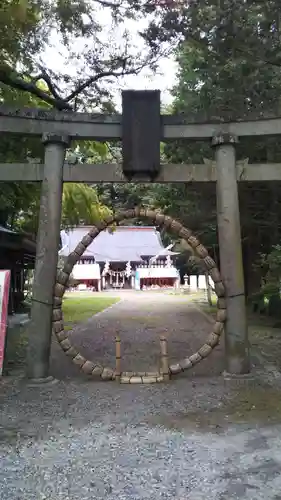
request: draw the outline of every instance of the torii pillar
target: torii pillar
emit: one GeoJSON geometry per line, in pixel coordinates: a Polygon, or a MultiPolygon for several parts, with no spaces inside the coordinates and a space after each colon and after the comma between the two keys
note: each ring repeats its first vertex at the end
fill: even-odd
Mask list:
{"type": "Polygon", "coordinates": [[[54,134],[47,134],[42,137],[45,146],[44,173],[41,189],[39,224],[37,239],[36,261],[32,297],[31,322],[29,329],[28,350],[28,358],[27,377],[38,381],[43,381],[49,378],[49,361],[51,348],[53,296],[57,270],[58,254],[60,238],[61,211],[63,184],[63,170],[66,148],[69,143],[68,137],[54,134]]]}
{"type": "Polygon", "coordinates": [[[236,165],[236,149],[237,137],[229,134],[221,134],[213,138],[212,144],[215,149],[217,181],[216,189],[217,195],[217,216],[221,273],[226,289],[226,296],[227,318],[225,330],[226,364],[226,372],[232,375],[242,375],[250,372],[250,361],[248,335],[244,280],[242,252],[239,204],[236,165]]]}

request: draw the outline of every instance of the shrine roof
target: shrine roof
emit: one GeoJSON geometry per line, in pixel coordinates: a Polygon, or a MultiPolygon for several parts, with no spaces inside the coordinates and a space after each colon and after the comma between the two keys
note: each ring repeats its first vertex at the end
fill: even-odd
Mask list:
{"type": "MultiPolygon", "coordinates": [[[[155,227],[149,226],[119,226],[113,230],[105,230],[100,233],[89,246],[84,253],[84,257],[94,258],[96,262],[125,262],[129,261],[134,262],[141,262],[143,257],[151,257],[161,253],[162,256],[175,255],[175,253],[164,249],[160,234],[155,227]]],[[[80,226],[66,231],[61,231],[61,246],[60,255],[65,256],[74,251],[75,247],[88,232],[91,226],[80,226]]]]}

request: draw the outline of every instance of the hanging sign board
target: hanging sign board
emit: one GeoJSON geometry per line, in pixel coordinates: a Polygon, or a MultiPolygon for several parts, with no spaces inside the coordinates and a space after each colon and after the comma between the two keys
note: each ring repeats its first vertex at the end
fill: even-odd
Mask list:
{"type": "Polygon", "coordinates": [[[6,332],[7,328],[8,306],[9,297],[10,279],[10,270],[0,270],[0,376],[2,375],[4,359],[5,346],[6,332]]]}

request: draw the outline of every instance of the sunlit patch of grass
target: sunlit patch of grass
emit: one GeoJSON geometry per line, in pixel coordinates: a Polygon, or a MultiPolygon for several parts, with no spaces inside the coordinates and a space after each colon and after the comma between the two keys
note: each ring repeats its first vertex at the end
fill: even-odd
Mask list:
{"type": "Polygon", "coordinates": [[[116,297],[99,297],[96,296],[92,297],[68,297],[67,300],[63,301],[63,311],[65,326],[65,331],[71,330],[76,325],[81,322],[85,321],[97,313],[102,311],[108,307],[119,301],[120,299],[116,297]]]}
{"type": "MultiPolygon", "coordinates": [[[[118,297],[100,297],[94,296],[92,297],[67,297],[67,299],[63,301],[63,309],[65,324],[65,331],[71,330],[79,323],[85,321],[97,313],[102,311],[120,300],[118,297]]],[[[18,369],[22,370],[26,363],[28,340],[28,325],[9,328],[7,336],[7,343],[5,355],[4,373],[9,373],[14,370],[18,369]]]]}
{"type": "MultiPolygon", "coordinates": [[[[249,306],[248,311],[248,330],[250,345],[254,347],[262,354],[264,360],[275,365],[277,369],[281,371],[281,325],[278,323],[276,328],[276,322],[273,318],[266,315],[254,314],[251,311],[249,306]]],[[[199,305],[200,309],[214,319],[216,315],[216,297],[212,298],[213,305],[204,304],[200,303],[199,305]]]]}

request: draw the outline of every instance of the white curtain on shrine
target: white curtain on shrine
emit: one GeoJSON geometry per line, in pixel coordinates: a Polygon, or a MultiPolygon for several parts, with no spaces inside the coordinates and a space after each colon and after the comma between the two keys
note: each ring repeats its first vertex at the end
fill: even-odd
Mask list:
{"type": "Polygon", "coordinates": [[[89,264],[84,263],[86,264],[78,264],[74,265],[72,273],[74,279],[77,280],[100,280],[101,277],[100,268],[99,264],[95,263],[89,264]]]}
{"type": "Polygon", "coordinates": [[[148,278],[178,278],[179,276],[178,270],[174,267],[139,267],[137,270],[139,279],[148,278]]]}

